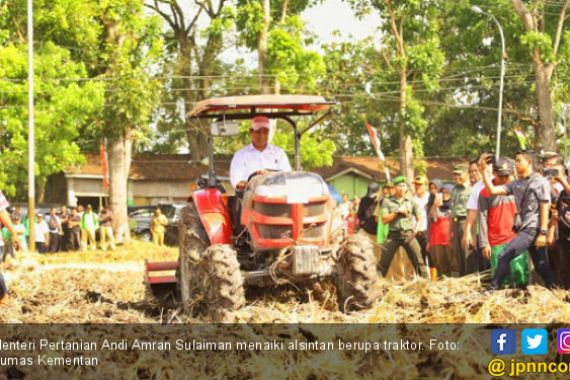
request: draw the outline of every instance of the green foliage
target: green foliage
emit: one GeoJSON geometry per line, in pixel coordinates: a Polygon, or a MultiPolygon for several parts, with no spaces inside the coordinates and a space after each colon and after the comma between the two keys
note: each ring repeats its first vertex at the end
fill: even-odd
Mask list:
{"type": "Polygon", "coordinates": [[[108,0],[99,2],[100,16],[106,26],[106,35],[102,35],[101,60],[99,64],[105,67],[105,72],[101,75],[101,79],[105,79],[106,92],[105,107],[101,115],[103,121],[98,124],[99,130],[94,132],[102,138],[115,139],[124,134],[127,130],[132,131],[135,141],[140,140],[150,133],[149,126],[150,119],[157,103],[160,98],[160,82],[153,80],[149,70],[150,66],[158,61],[162,52],[161,23],[157,17],[143,17],[142,2],[131,0],[108,0]]]}
{"type": "Polygon", "coordinates": [[[215,37],[222,38],[226,32],[230,31],[235,25],[237,14],[233,7],[226,6],[222,9],[220,17],[212,19],[207,27],[201,31],[202,36],[205,37],[211,36],[215,37]]]}
{"type": "MultiPolygon", "coordinates": [[[[84,63],[73,59],[70,49],[59,46],[50,40],[62,34],[55,26],[49,27],[50,23],[60,23],[65,6],[79,6],[79,2],[53,2],[50,7],[39,9],[35,13],[38,25],[36,34],[39,38],[34,57],[35,81],[35,170],[36,180],[41,188],[49,175],[59,172],[65,167],[84,162],[77,141],[80,129],[91,124],[94,116],[102,107],[104,99],[104,89],[101,83],[79,80],[86,77],[88,71],[84,63]],[[44,38],[44,33],[49,30],[48,38],[44,38]]],[[[25,23],[25,1],[12,1],[8,3],[9,9],[8,17],[0,18],[0,34],[2,38],[0,45],[0,121],[0,187],[10,196],[23,200],[27,191],[28,112],[27,103],[27,45],[21,30],[25,23]]],[[[60,26],[70,33],[79,35],[75,24],[65,22],[60,26]]],[[[88,33],[82,36],[82,41],[89,38],[88,33]]]]}
{"type": "Polygon", "coordinates": [[[301,92],[314,91],[317,83],[317,78],[323,76],[326,70],[326,67],[322,56],[315,51],[306,49],[302,36],[304,25],[299,16],[292,16],[287,18],[286,22],[278,25],[270,31],[268,41],[268,72],[276,75],[276,77],[280,82],[284,91],[289,92],[301,92]]]}
{"type": "MultiPolygon", "coordinates": [[[[302,137],[300,142],[301,164],[304,170],[309,170],[316,167],[331,166],[333,162],[333,155],[336,149],[335,143],[332,140],[316,135],[307,134],[302,137]]],[[[288,155],[292,166],[294,167],[295,158],[294,157],[294,137],[292,133],[276,133],[273,139],[274,145],[281,147],[288,155]]]]}
{"type": "Polygon", "coordinates": [[[546,33],[534,32],[528,32],[521,36],[521,41],[522,45],[527,47],[529,52],[534,51],[532,50],[537,49],[540,53],[542,59],[547,63],[551,63],[555,61],[555,57],[552,46],[552,40],[551,36],[546,33]]]}
{"type": "Polygon", "coordinates": [[[257,38],[263,27],[263,9],[260,1],[256,0],[239,0],[237,8],[237,17],[236,24],[239,31],[240,29],[240,36],[244,45],[250,49],[255,49],[257,45],[257,38]]]}

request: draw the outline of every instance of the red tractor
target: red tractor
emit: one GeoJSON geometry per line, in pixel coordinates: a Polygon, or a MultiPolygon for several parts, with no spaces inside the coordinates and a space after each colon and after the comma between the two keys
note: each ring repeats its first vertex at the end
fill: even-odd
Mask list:
{"type": "Polygon", "coordinates": [[[198,180],[198,187],[189,198],[189,205],[182,210],[179,226],[179,239],[180,255],[177,263],[146,263],[146,282],[152,291],[175,282],[184,305],[203,305],[215,319],[223,320],[229,313],[245,305],[245,286],[273,286],[286,283],[300,284],[334,277],[340,307],[345,310],[369,307],[377,297],[376,282],[378,278],[372,245],[365,236],[355,235],[347,237],[343,223],[335,214],[335,205],[325,182],[319,175],[301,170],[300,159],[300,140],[302,135],[328,116],[334,103],[317,96],[285,95],[258,95],[250,96],[215,98],[199,102],[189,114],[191,118],[213,121],[209,130],[209,170],[207,179],[198,180]],[[285,121],[292,128],[295,139],[295,170],[291,172],[271,172],[251,177],[243,193],[233,196],[227,195],[214,171],[213,137],[236,134],[238,129],[235,121],[249,120],[258,115],[285,121]],[[313,122],[299,130],[294,118],[313,115],[313,122]],[[153,276],[153,271],[176,270],[176,276],[153,276]],[[240,217],[232,217],[236,201],[241,203],[240,217]]]}

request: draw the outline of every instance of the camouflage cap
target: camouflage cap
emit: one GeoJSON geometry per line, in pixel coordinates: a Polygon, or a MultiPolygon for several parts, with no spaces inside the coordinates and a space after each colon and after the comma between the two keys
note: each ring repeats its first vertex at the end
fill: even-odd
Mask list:
{"type": "Polygon", "coordinates": [[[407,183],[406,178],[403,176],[398,176],[393,180],[393,184],[396,185],[398,185],[402,183],[407,183]]]}
{"type": "Polygon", "coordinates": [[[469,168],[470,167],[466,164],[458,164],[453,167],[453,174],[460,174],[467,173],[469,168]]]}

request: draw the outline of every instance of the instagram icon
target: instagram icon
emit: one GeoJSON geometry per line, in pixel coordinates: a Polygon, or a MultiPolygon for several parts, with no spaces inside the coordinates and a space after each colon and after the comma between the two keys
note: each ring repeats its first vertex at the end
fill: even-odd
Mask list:
{"type": "Polygon", "coordinates": [[[558,329],[557,334],[557,347],[558,353],[563,354],[570,354],[570,329],[558,329]]]}

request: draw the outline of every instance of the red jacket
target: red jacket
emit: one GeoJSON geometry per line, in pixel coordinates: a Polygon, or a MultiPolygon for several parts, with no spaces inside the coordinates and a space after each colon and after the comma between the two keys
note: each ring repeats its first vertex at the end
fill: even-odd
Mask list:
{"type": "Polygon", "coordinates": [[[492,247],[508,243],[516,234],[513,230],[514,221],[517,210],[514,195],[491,195],[486,188],[481,191],[479,198],[478,212],[479,230],[479,241],[481,247],[492,247]]]}

